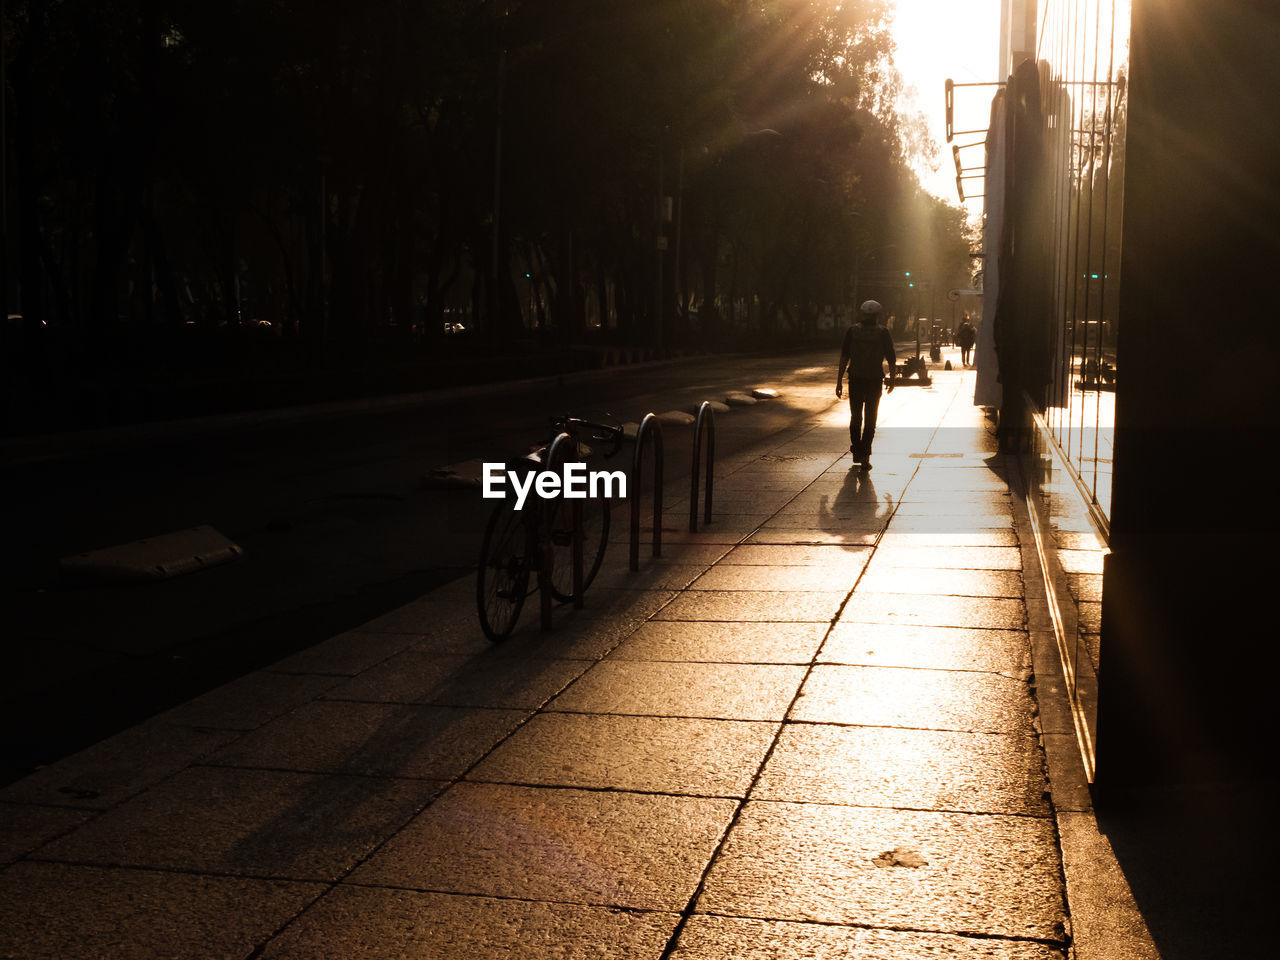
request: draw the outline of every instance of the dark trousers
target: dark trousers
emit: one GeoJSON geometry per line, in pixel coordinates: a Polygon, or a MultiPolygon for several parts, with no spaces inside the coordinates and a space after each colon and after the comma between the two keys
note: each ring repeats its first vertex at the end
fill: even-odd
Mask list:
{"type": "Polygon", "coordinates": [[[849,383],[850,423],[850,444],[853,451],[860,456],[869,456],[876,425],[878,408],[883,388],[882,379],[856,378],[850,377],[849,383]]]}
{"type": "Polygon", "coordinates": [[[967,366],[969,363],[969,358],[971,347],[962,346],[962,364],[967,366]]]}

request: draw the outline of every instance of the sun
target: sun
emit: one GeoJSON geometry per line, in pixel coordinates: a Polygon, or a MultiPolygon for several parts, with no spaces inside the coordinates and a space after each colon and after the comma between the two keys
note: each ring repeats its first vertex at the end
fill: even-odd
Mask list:
{"type": "MultiPolygon", "coordinates": [[[[903,101],[898,105],[904,112],[924,114],[930,139],[938,146],[935,169],[919,164],[916,171],[925,189],[953,203],[958,202],[953,161],[945,137],[944,84],[949,77],[957,83],[984,83],[998,80],[1001,0],[894,0],[892,34],[896,45],[895,64],[903,80],[903,101]]],[[[959,130],[983,130],[988,126],[991,96],[996,88],[975,87],[958,89],[955,101],[955,128],[959,130]]],[[[981,163],[981,150],[975,149],[961,159],[967,165],[981,163]]],[[[964,206],[972,212],[981,211],[981,199],[967,201],[964,206]]],[[[959,143],[981,140],[981,134],[956,138],[959,143]]],[[[976,181],[971,192],[981,194],[980,181],[976,181]]]]}

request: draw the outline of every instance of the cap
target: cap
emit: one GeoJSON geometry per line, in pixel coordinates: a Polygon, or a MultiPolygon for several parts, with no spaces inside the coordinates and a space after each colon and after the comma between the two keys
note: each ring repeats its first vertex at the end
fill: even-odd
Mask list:
{"type": "Polygon", "coordinates": [[[867,300],[862,303],[859,310],[864,314],[876,314],[882,312],[882,306],[878,301],[872,300],[867,300]]]}

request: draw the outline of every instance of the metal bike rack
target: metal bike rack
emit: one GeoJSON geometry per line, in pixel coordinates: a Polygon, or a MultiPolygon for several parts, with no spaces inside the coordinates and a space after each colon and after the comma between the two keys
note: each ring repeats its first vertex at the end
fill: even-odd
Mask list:
{"type": "MultiPolygon", "coordinates": [[[[582,500],[572,499],[571,506],[572,599],[574,608],[581,608],[583,604],[582,500]]],[[[541,610],[541,630],[551,630],[553,601],[551,579],[554,562],[553,545],[549,536],[543,536],[538,578],[541,610]]],[[[568,433],[561,432],[554,439],[548,449],[542,465],[542,470],[555,471],[567,461],[570,449],[577,458],[577,443],[568,433]]]]}
{"type": "Polygon", "coordinates": [[[714,410],[709,402],[705,401],[699,407],[696,417],[693,438],[689,524],[689,533],[697,533],[697,506],[699,482],[700,456],[705,423],[706,449],[706,472],[704,518],[704,523],[710,523],[712,519],[713,475],[715,436],[715,425],[714,410]]]}
{"type": "Polygon", "coordinates": [[[653,492],[653,523],[652,556],[661,557],[661,549],[664,457],[661,423],[653,413],[647,413],[641,421],[636,434],[630,485],[631,492],[630,537],[630,571],[639,570],[640,500],[641,480],[645,444],[651,437],[654,449],[653,492]]]}

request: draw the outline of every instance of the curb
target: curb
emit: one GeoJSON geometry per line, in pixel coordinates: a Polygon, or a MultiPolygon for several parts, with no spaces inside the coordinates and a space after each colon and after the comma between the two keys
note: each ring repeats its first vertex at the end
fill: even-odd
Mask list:
{"type": "Polygon", "coordinates": [[[1021,550],[1025,600],[1032,657],[1034,695],[1038,707],[1037,728],[1044,755],[1054,819],[1057,828],[1069,924],[1068,934],[1071,960],[1158,960],[1160,956],[1108,839],[1098,828],[1085,768],[1076,739],[1074,722],[1043,582],[1043,573],[1035,546],[1031,517],[1025,499],[1025,483],[1019,462],[1008,472],[1015,527],[1021,550]]]}
{"type": "MultiPolygon", "coordinates": [[[[422,408],[552,382],[566,384],[590,382],[618,376],[619,366],[532,378],[385,396],[326,402],[245,412],[113,426],[96,429],[0,439],[0,461],[11,466],[60,461],[182,435],[191,436],[236,429],[334,418],[372,412],[422,408]]],[[[706,360],[707,354],[629,364],[628,368],[653,369],[706,360]]],[[[714,355],[723,358],[749,355],[734,353],[714,355]]]]}
{"type": "Polygon", "coordinates": [[[83,585],[109,584],[163,580],[230,562],[242,556],[244,550],[211,526],[202,525],[196,527],[120,545],[61,558],[57,565],[65,581],[83,585]]]}

